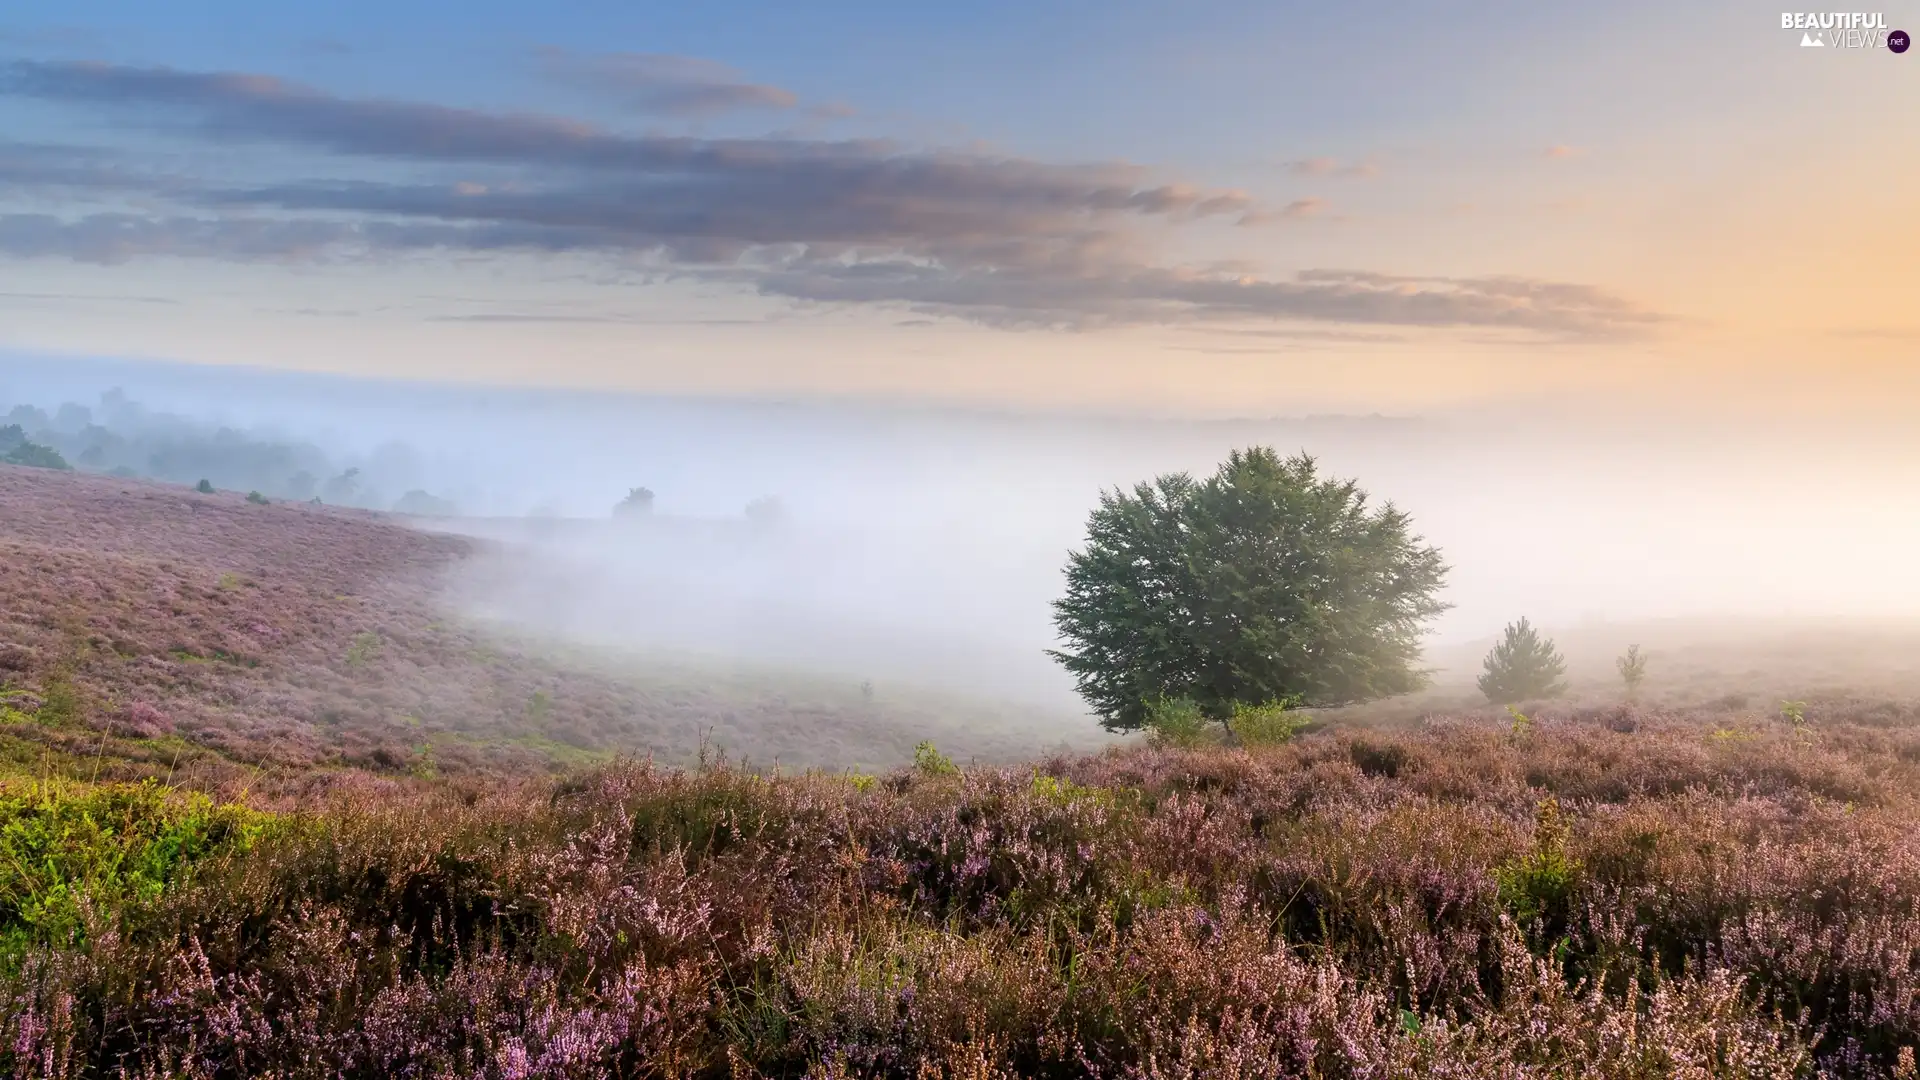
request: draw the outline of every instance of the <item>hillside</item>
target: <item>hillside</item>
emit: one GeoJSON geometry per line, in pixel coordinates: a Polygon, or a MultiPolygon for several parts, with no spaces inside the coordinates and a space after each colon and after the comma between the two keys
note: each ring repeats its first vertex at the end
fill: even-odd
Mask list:
{"type": "Polygon", "coordinates": [[[102,776],[168,775],[212,782],[350,768],[421,775],[541,770],[620,753],[691,762],[703,745],[766,765],[882,766],[910,758],[917,741],[930,738],[961,759],[1010,760],[1053,748],[1066,733],[1085,745],[1096,736],[1092,724],[1037,724],[1014,709],[789,676],[775,672],[677,668],[637,657],[520,639],[462,622],[441,604],[437,588],[487,541],[413,531],[381,515],[301,504],[254,505],[235,493],[202,495],[185,488],[82,474],[0,467],[0,671],[8,710],[0,727],[0,753],[22,768],[60,759],[102,776]]]}

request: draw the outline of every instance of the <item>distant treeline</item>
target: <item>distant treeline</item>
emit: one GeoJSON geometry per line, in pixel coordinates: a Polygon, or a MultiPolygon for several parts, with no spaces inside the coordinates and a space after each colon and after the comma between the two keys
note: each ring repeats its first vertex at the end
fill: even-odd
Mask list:
{"type": "Polygon", "coordinates": [[[342,461],[314,444],[199,422],[182,416],[149,410],[116,389],[103,394],[97,407],[66,401],[50,412],[32,404],[0,405],[0,455],[11,463],[56,468],[65,467],[122,477],[195,485],[204,480],[217,489],[256,492],[275,498],[423,515],[452,515],[460,512],[456,503],[409,484],[409,451],[399,446],[386,448],[367,462],[342,461]]]}

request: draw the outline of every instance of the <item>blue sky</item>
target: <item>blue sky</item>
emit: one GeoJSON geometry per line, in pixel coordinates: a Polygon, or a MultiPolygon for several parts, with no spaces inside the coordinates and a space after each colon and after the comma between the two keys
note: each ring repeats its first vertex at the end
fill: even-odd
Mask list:
{"type": "Polygon", "coordinates": [[[738,393],[856,394],[1193,408],[1435,405],[1513,393],[1627,393],[1651,380],[1679,399],[1736,390],[1801,403],[1815,383],[1841,403],[1909,396],[1920,318],[1896,299],[1918,293],[1920,141],[1887,135],[1920,95],[1920,55],[1836,48],[1813,56],[1757,4],[1369,4],[425,4],[24,3],[0,20],[0,348],[452,378],[738,393]]]}

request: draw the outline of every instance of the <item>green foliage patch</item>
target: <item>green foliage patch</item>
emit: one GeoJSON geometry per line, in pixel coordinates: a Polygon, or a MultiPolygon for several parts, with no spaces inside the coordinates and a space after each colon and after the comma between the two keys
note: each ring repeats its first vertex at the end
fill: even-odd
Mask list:
{"type": "Polygon", "coordinates": [[[234,805],[217,805],[204,795],[173,793],[156,783],[96,786],[55,781],[34,781],[0,786],[0,959],[13,958],[29,945],[81,946],[108,913],[154,901],[195,863],[224,851],[246,851],[272,824],[272,817],[234,805]]]}

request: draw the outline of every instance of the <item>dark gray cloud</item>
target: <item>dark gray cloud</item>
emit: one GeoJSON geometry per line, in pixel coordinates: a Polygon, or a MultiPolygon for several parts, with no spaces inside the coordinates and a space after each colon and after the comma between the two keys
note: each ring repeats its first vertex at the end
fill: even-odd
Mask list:
{"type": "Polygon", "coordinates": [[[540,71],[556,81],[588,91],[629,108],[678,115],[705,115],[738,110],[785,110],[797,107],[797,95],[780,87],[748,82],[739,71],[705,59],[665,54],[627,53],[581,53],[554,47],[542,47],[535,54],[540,71]]]}
{"type": "MultiPolygon", "coordinates": [[[[0,69],[0,92],[85,108],[225,146],[295,147],[356,163],[354,180],[312,177],[313,153],[292,156],[309,174],[241,185],[204,180],[190,190],[166,189],[174,213],[16,214],[0,217],[0,252],[112,262],[147,254],[260,260],[361,256],[421,251],[591,253],[638,260],[670,272],[819,304],[887,305],[1006,327],[1293,320],[1408,326],[1478,326],[1582,338],[1640,332],[1659,320],[1623,300],[1584,286],[1504,278],[1416,279],[1323,270],[1274,281],[1225,264],[1203,270],[1160,265],[1148,227],[1216,220],[1248,226],[1313,216],[1324,204],[1309,198],[1270,211],[1240,192],[1157,181],[1147,170],[1130,164],[1060,165],[1011,156],[907,148],[882,140],[714,139],[626,134],[552,116],[498,113],[403,101],[342,98],[270,77],[77,63],[17,62],[0,69]]],[[[687,62],[655,57],[638,66],[662,83],[691,84],[687,62]]],[[[65,164],[137,188],[141,177],[81,156],[65,164]]],[[[61,163],[41,147],[31,167],[47,171],[61,163]]]]}

